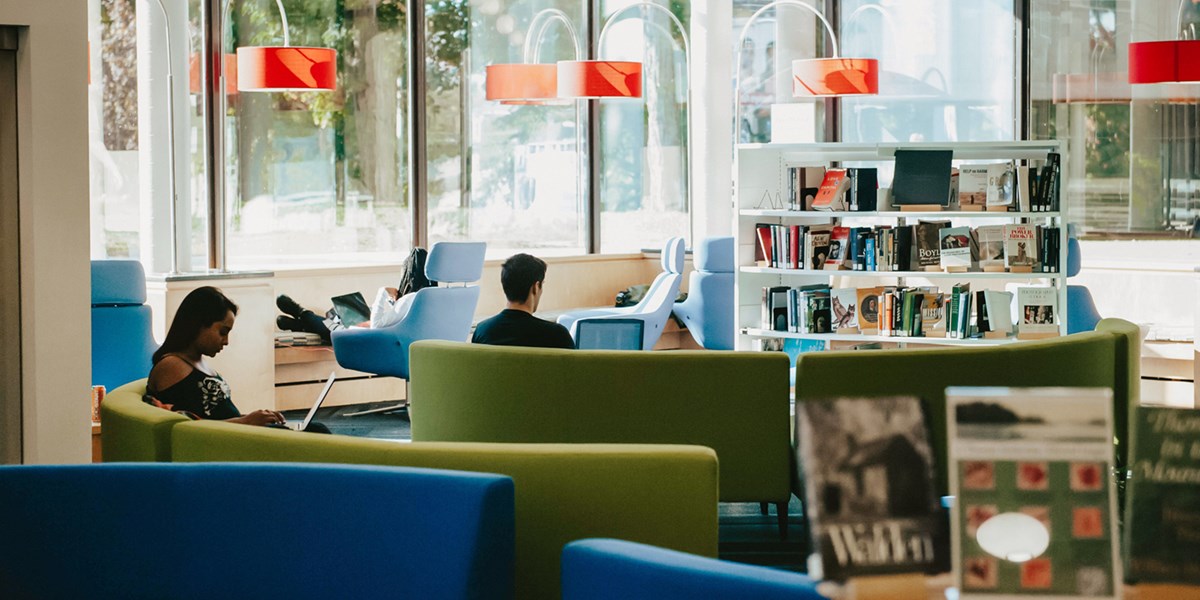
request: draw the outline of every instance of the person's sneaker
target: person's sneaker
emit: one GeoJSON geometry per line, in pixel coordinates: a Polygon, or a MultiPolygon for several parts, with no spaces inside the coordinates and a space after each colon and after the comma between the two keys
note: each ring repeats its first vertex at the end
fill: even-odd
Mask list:
{"type": "Polygon", "coordinates": [[[299,319],[303,311],[302,307],[296,302],[288,296],[284,294],[280,294],[277,298],[276,304],[280,311],[294,318],[299,319]]]}

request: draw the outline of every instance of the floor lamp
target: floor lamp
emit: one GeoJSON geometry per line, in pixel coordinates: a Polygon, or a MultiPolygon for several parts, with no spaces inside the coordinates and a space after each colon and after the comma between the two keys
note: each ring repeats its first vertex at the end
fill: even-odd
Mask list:
{"type": "Polygon", "coordinates": [[[172,47],[170,19],[162,0],[154,0],[159,8],[162,15],[166,35],[168,96],[167,102],[168,124],[167,132],[169,168],[168,185],[171,191],[171,200],[169,208],[169,226],[171,231],[170,264],[170,274],[174,275],[180,272],[178,267],[177,214],[178,194],[176,184],[175,118],[174,101],[175,96],[173,68],[170,53],[172,47]]]}

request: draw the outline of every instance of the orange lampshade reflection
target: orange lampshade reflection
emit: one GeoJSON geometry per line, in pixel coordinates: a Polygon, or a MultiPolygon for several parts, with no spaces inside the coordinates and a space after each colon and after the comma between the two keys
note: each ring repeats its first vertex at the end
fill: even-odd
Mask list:
{"type": "Polygon", "coordinates": [[[642,98],[642,63],[623,61],[590,61],[558,61],[557,66],[557,96],[565,98],[642,98]]]}
{"type": "Polygon", "coordinates": [[[551,64],[494,64],[486,67],[486,79],[485,83],[486,99],[490,101],[499,101],[503,104],[528,105],[540,105],[556,98],[557,90],[557,67],[551,64]]]}
{"type": "Polygon", "coordinates": [[[1128,45],[1128,79],[1131,84],[1176,83],[1200,83],[1200,40],[1175,40],[1167,41],[1133,42],[1128,45]]]}
{"type": "Polygon", "coordinates": [[[244,91],[303,91],[336,89],[336,51],[328,48],[302,47],[239,47],[237,51],[237,70],[238,76],[237,89],[244,91]]]}
{"type": "Polygon", "coordinates": [[[800,97],[858,95],[873,95],[879,92],[879,75],[878,60],[857,58],[820,58],[797,60],[792,62],[793,82],[793,96],[800,97]]]}
{"type": "MultiPolygon", "coordinates": [[[[226,82],[225,89],[226,95],[234,95],[238,94],[237,81],[237,65],[238,61],[237,55],[226,53],[224,57],[223,70],[226,82]]],[[[200,54],[192,54],[189,59],[189,89],[192,94],[201,94],[201,74],[203,67],[200,54]]]]}

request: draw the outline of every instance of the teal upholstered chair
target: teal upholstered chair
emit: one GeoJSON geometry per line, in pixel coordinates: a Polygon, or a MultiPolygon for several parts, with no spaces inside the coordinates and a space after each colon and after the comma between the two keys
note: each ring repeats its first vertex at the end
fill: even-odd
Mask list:
{"type": "Polygon", "coordinates": [[[150,307],[145,305],[147,296],[145,274],[140,262],[133,260],[96,260],[91,262],[92,383],[111,391],[124,384],[146,377],[151,367],[151,356],[158,346],[152,335],[150,307]]]}
{"type": "Polygon", "coordinates": [[[733,237],[713,237],[704,239],[694,247],[693,261],[695,269],[689,276],[688,296],[685,301],[674,305],[673,313],[682,320],[693,337],[704,348],[712,350],[733,350],[735,334],[734,313],[734,299],[735,243],[733,237]]]}

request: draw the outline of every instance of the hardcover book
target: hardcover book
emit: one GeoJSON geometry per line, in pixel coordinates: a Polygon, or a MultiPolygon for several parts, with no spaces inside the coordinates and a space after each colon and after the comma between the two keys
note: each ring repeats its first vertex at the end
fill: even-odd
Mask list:
{"type": "Polygon", "coordinates": [[[917,266],[919,270],[923,270],[927,267],[940,267],[940,230],[949,226],[950,221],[936,221],[932,222],[922,221],[916,225],[916,244],[918,261],[917,266]]]}
{"type": "Polygon", "coordinates": [[[908,205],[934,205],[947,206],[951,184],[951,172],[952,150],[920,150],[898,149],[895,153],[895,170],[892,188],[892,203],[897,206],[908,205]]]}
{"type": "Polygon", "coordinates": [[[1009,334],[1013,332],[1012,307],[1013,293],[995,290],[983,290],[978,293],[983,294],[987,325],[987,331],[1009,334]]]}
{"type": "Polygon", "coordinates": [[[958,196],[960,207],[967,210],[971,207],[984,207],[987,203],[988,177],[988,165],[962,165],[959,169],[960,173],[959,180],[959,192],[958,196]]]}
{"type": "Polygon", "coordinates": [[[1018,309],[1018,335],[1056,335],[1060,332],[1057,324],[1058,294],[1056,288],[1045,286],[1024,286],[1017,289],[1018,309]]]}
{"type": "Polygon", "coordinates": [[[988,177],[986,202],[988,206],[1011,206],[1014,202],[1016,195],[1017,176],[1015,168],[1012,162],[988,165],[988,177]]]}
{"type": "Polygon", "coordinates": [[[808,261],[807,268],[815,270],[823,269],[826,261],[830,254],[830,242],[832,227],[828,225],[814,225],[809,227],[805,237],[805,256],[808,261]]]}
{"type": "Polygon", "coordinates": [[[1200,585],[1200,537],[1197,533],[1200,522],[1200,452],[1197,440],[1200,433],[1200,412],[1193,409],[1137,407],[1131,423],[1132,443],[1130,456],[1131,472],[1126,484],[1125,551],[1126,573],[1130,581],[1200,585]]]}
{"type": "Polygon", "coordinates": [[[1022,224],[1009,224],[1004,226],[1005,252],[1008,269],[1019,268],[1033,268],[1037,251],[1036,244],[1036,231],[1034,226],[1022,224]]]}
{"type": "Polygon", "coordinates": [[[813,210],[832,211],[845,210],[845,194],[850,184],[850,179],[846,168],[832,168],[826,170],[824,178],[814,199],[812,205],[813,210]]]}
{"type": "Polygon", "coordinates": [[[986,270],[990,268],[995,269],[1001,269],[1005,268],[1005,250],[1004,225],[986,225],[978,227],[975,231],[977,242],[979,268],[986,270]]]}
{"type": "Polygon", "coordinates": [[[972,259],[970,227],[946,227],[939,230],[940,242],[939,258],[941,267],[948,270],[955,269],[968,270],[972,265],[972,259]]]}
{"type": "Polygon", "coordinates": [[[880,295],[883,291],[883,287],[873,287],[869,288],[857,288],[858,325],[860,332],[865,335],[876,335],[879,329],[880,305],[880,295]]]}
{"type": "Polygon", "coordinates": [[[961,600],[1012,598],[1118,598],[1121,565],[1117,558],[1117,507],[1113,469],[1112,392],[1105,388],[950,388],[946,392],[949,454],[950,494],[955,498],[951,519],[954,574],[961,600]]]}
{"type": "Polygon", "coordinates": [[[858,304],[857,288],[836,288],[831,291],[831,309],[832,331],[843,333],[854,333],[858,328],[856,308],[858,304]]]}
{"type": "Polygon", "coordinates": [[[837,580],[855,576],[910,572],[938,573],[948,554],[945,521],[934,490],[933,456],[920,400],[909,397],[885,398],[847,398],[799,403],[797,414],[799,480],[803,482],[806,511],[823,578],[837,580]]]}
{"type": "Polygon", "coordinates": [[[827,270],[841,270],[849,255],[850,228],[846,227],[838,226],[832,229],[829,246],[829,254],[824,264],[823,268],[827,270]]]}

